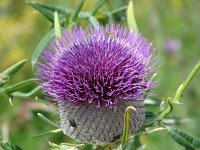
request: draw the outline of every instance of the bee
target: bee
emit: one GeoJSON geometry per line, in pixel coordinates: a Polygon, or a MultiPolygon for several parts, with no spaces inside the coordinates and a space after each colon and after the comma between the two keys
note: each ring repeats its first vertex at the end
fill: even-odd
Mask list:
{"type": "Polygon", "coordinates": [[[106,32],[106,34],[114,39],[118,38],[116,36],[116,34],[115,36],[113,32],[106,32]]]}
{"type": "Polygon", "coordinates": [[[70,125],[75,128],[77,127],[77,124],[74,119],[71,118],[69,121],[70,125]]]}

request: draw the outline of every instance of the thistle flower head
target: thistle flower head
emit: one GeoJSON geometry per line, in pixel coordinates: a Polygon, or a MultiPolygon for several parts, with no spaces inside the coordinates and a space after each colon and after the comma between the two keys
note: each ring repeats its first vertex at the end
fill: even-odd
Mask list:
{"type": "Polygon", "coordinates": [[[41,86],[48,96],[58,102],[58,105],[60,117],[60,126],[65,134],[83,143],[90,143],[105,144],[117,140],[122,136],[124,112],[127,106],[134,106],[137,111],[132,112],[130,122],[130,133],[133,134],[141,127],[144,119],[144,107],[143,98],[153,86],[155,84],[149,80],[149,76],[154,72],[155,64],[152,58],[154,50],[149,42],[139,34],[130,31],[126,28],[123,28],[119,25],[107,25],[104,30],[103,26],[91,27],[88,32],[83,31],[82,28],[75,28],[71,31],[66,30],[63,32],[61,37],[51,42],[50,43],[41,56],[42,60],[38,65],[36,71],[37,78],[39,79],[41,86]]]}
{"type": "Polygon", "coordinates": [[[62,33],[62,37],[51,42],[47,48],[46,48],[41,56],[43,61],[39,63],[36,71],[42,87],[51,98],[59,102],[66,102],[76,106],[88,104],[92,104],[98,107],[115,107],[119,101],[130,100],[143,100],[144,93],[153,87],[153,83],[148,80],[154,69],[154,65],[151,59],[154,50],[149,42],[139,34],[130,31],[126,28],[124,28],[119,25],[107,25],[104,30],[103,26],[91,27],[88,32],[83,31],[82,28],[75,28],[71,31],[66,30],[62,33]]]}

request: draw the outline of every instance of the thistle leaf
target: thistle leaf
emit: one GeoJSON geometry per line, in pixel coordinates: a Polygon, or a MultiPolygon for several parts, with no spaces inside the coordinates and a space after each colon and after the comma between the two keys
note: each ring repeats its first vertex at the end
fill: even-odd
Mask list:
{"type": "Polygon", "coordinates": [[[196,138],[181,130],[173,127],[167,127],[167,130],[169,134],[176,142],[185,147],[190,149],[195,150],[200,149],[200,139],[196,138]]]}
{"type": "Polygon", "coordinates": [[[32,56],[32,61],[31,59],[32,67],[34,67],[36,63],[40,56],[40,55],[46,46],[47,46],[54,34],[54,29],[52,28],[42,39],[37,46],[32,56]]]}
{"type": "Polygon", "coordinates": [[[23,59],[25,60],[22,60],[10,67],[1,73],[0,74],[0,86],[2,86],[12,78],[22,67],[25,63],[26,63],[27,59],[23,59]]]}
{"type": "Polygon", "coordinates": [[[127,12],[127,20],[129,28],[134,31],[138,32],[138,29],[137,24],[135,18],[134,11],[133,2],[134,1],[130,0],[128,5],[127,12]]]}

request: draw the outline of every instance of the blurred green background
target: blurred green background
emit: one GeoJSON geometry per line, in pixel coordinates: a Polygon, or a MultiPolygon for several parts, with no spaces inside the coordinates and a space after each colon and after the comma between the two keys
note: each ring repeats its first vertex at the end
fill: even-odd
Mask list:
{"type": "MultiPolygon", "coordinates": [[[[138,26],[140,32],[152,42],[159,56],[159,61],[158,76],[159,84],[155,89],[154,96],[163,99],[174,95],[178,86],[186,77],[200,57],[200,0],[194,0],[134,0],[135,15],[138,26]]],[[[33,52],[41,38],[47,33],[51,25],[47,19],[41,14],[35,10],[23,0],[0,0],[0,7],[0,72],[22,59],[28,58],[29,60],[16,76],[8,84],[12,84],[34,76],[30,61],[33,52]]],[[[46,123],[37,117],[36,113],[41,112],[49,117],[53,119],[57,116],[56,112],[57,108],[50,104],[44,104],[32,99],[14,99],[12,107],[10,104],[7,96],[0,96],[0,135],[8,139],[12,142],[20,146],[26,150],[44,150],[48,149],[48,141],[56,143],[66,142],[66,138],[62,133],[34,138],[30,138],[36,135],[54,129],[54,127],[46,123]]],[[[195,136],[200,137],[200,131],[199,127],[200,121],[200,73],[198,73],[191,83],[181,100],[182,104],[175,107],[172,116],[186,117],[192,119],[189,123],[181,125],[180,128],[184,129],[195,136]]],[[[178,150],[184,149],[172,140],[170,136],[165,132],[157,132],[146,136],[142,136],[141,140],[145,145],[148,150],[178,150]]],[[[80,0],[73,1],[69,0],[35,0],[41,2],[48,4],[53,4],[76,8],[80,0]]],[[[86,0],[82,10],[86,11],[91,9],[96,0],[86,0]]],[[[112,5],[120,5],[119,0],[107,0],[112,5]]],[[[105,5],[101,10],[110,8],[105,5]]],[[[128,1],[124,1],[123,4],[128,4],[128,1]]]]}

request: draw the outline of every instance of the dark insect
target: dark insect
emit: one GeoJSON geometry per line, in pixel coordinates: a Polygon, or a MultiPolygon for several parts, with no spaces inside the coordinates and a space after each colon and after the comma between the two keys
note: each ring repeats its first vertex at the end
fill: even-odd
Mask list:
{"type": "Polygon", "coordinates": [[[77,127],[77,124],[74,119],[70,119],[69,122],[72,127],[77,127]]]}
{"type": "Polygon", "coordinates": [[[113,137],[112,141],[109,142],[113,142],[120,139],[121,135],[120,133],[119,135],[113,136],[113,137]]]}

